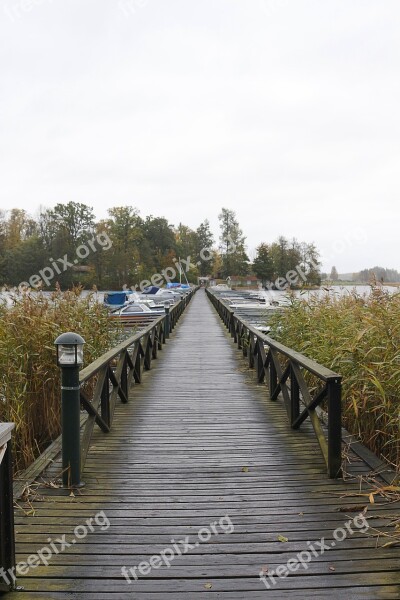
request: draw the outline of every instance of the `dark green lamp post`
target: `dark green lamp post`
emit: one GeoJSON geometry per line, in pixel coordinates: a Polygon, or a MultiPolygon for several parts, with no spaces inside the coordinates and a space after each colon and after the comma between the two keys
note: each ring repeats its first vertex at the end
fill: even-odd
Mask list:
{"type": "Polygon", "coordinates": [[[62,374],[61,389],[61,412],[62,434],[62,475],[64,487],[81,487],[85,484],[80,479],[81,474],[80,437],[80,395],[79,368],[83,363],[83,346],[85,342],[81,336],[71,331],[60,335],[55,341],[57,349],[57,364],[61,369],[62,374]]]}

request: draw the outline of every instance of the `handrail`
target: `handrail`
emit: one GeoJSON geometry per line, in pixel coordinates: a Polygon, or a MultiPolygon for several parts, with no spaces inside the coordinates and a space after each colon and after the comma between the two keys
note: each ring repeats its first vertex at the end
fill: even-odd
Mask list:
{"type": "Polygon", "coordinates": [[[341,475],[341,383],[342,379],[340,375],[277,341],[267,335],[263,334],[244,319],[237,315],[226,303],[215,294],[207,289],[208,296],[237,345],[248,359],[249,367],[256,369],[258,383],[263,383],[267,378],[270,400],[276,401],[281,394],[288,415],[291,428],[296,430],[309,417],[326,463],[329,477],[334,478],[341,475]],[[316,410],[326,399],[328,416],[327,440],[316,410]],[[309,372],[318,378],[322,385],[316,392],[311,391],[301,370],[309,372]]]}
{"type": "Polygon", "coordinates": [[[0,581],[0,592],[8,591],[13,588],[15,579],[15,551],[13,493],[13,475],[12,460],[11,433],[14,427],[13,423],[0,423],[0,448],[1,452],[0,469],[0,568],[1,572],[0,581]]]}
{"type": "Polygon", "coordinates": [[[99,426],[103,432],[107,433],[111,430],[115,408],[118,396],[123,403],[128,403],[129,397],[129,390],[132,384],[141,384],[143,371],[151,369],[151,364],[174,328],[198,287],[191,289],[189,293],[167,311],[165,315],[160,316],[147,326],[104,354],[82,370],[79,376],[81,406],[88,414],[81,436],[81,472],[86,461],[95,424],[99,426]]]}

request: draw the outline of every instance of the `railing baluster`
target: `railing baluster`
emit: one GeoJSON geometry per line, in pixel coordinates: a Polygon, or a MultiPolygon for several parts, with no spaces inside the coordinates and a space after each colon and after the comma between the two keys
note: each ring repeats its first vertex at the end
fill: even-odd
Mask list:
{"type": "Polygon", "coordinates": [[[341,379],[339,378],[328,380],[327,385],[328,409],[328,475],[332,478],[338,477],[341,473],[341,401],[341,379]]]}
{"type": "Polygon", "coordinates": [[[128,398],[128,382],[127,367],[127,363],[126,356],[127,352],[125,349],[124,353],[124,357],[122,369],[121,374],[121,380],[120,385],[122,390],[125,397],[128,398]]]}
{"type": "MultiPolygon", "coordinates": [[[[272,400],[276,400],[278,398],[274,398],[274,393],[278,385],[278,379],[275,364],[273,359],[271,355],[271,359],[269,365],[269,389],[270,397],[272,400]]],[[[270,348],[270,356],[272,352],[270,348]]]]}
{"type": "Polygon", "coordinates": [[[146,337],[145,346],[144,367],[146,370],[150,370],[151,366],[151,336],[149,333],[146,337]]]}
{"type": "Polygon", "coordinates": [[[300,390],[298,382],[292,365],[291,363],[290,370],[290,422],[292,429],[294,424],[294,423],[299,416],[300,410],[300,390]]]}
{"type": "Polygon", "coordinates": [[[134,377],[135,383],[140,384],[142,379],[142,369],[141,344],[139,340],[136,344],[136,353],[134,371],[134,377]]]}
{"type": "Polygon", "coordinates": [[[265,380],[265,349],[262,341],[258,339],[257,342],[257,379],[260,384],[264,382],[265,380]]]}

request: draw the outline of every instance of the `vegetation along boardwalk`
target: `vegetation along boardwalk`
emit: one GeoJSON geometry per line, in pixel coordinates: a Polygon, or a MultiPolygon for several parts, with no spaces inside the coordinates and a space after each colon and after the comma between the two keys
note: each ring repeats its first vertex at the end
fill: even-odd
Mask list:
{"type": "MultiPolygon", "coordinates": [[[[296,431],[290,430],[282,402],[270,402],[265,385],[256,383],[253,371],[249,370],[203,290],[196,293],[170,339],[139,386],[132,386],[128,404],[117,403],[112,432],[95,430],[83,474],[86,486],[72,494],[51,483],[60,468],[56,461],[47,472],[44,484],[32,487],[32,495],[21,500],[15,514],[17,561],[25,561],[32,554],[31,564],[18,579],[19,590],[4,596],[11,599],[54,598],[191,600],[204,597],[233,599],[292,598],[376,599],[400,597],[400,548],[393,546],[382,548],[385,540],[374,537],[376,530],[385,530],[396,511],[396,504],[388,504],[377,494],[373,505],[367,495],[359,495],[359,481],[328,478],[319,445],[309,425],[296,431]],[[368,505],[367,514],[358,514],[368,505]]],[[[350,454],[348,460],[355,464],[354,471],[365,472],[365,465],[350,454]]]]}

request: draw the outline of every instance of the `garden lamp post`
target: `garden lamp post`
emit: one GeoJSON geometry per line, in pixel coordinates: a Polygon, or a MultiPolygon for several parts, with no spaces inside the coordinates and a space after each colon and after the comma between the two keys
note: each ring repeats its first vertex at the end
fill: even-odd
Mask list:
{"type": "Polygon", "coordinates": [[[62,376],[61,385],[61,412],[62,434],[62,478],[64,487],[81,487],[85,484],[80,479],[81,462],[80,443],[80,395],[79,368],[83,362],[83,351],[84,339],[76,333],[69,332],[60,335],[55,341],[57,349],[57,364],[61,369],[62,376]]]}

